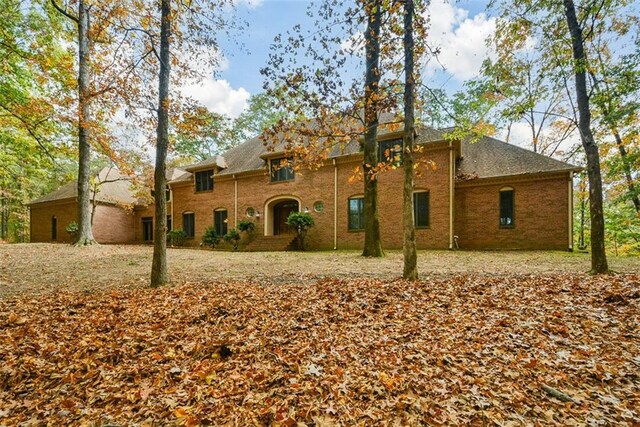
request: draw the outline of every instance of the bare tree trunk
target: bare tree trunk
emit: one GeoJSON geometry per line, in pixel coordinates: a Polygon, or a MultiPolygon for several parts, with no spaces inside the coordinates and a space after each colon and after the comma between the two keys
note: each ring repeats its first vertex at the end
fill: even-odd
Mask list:
{"type": "Polygon", "coordinates": [[[3,186],[0,190],[0,240],[4,241],[8,240],[8,230],[9,212],[8,199],[7,195],[9,191],[3,186]]]}
{"type": "Polygon", "coordinates": [[[582,30],[576,16],[575,6],[572,0],[564,0],[565,15],[572,39],[576,93],[576,97],[579,115],[578,127],[580,131],[581,138],[587,161],[587,172],[589,180],[589,194],[591,225],[591,271],[595,274],[608,273],[608,266],[605,248],[605,238],[603,204],[603,194],[599,154],[591,129],[590,103],[586,83],[586,58],[584,50],[584,43],[582,30]]]}
{"type": "Polygon", "coordinates": [[[79,0],[78,7],[78,36],[79,58],[78,85],[79,102],[78,119],[79,146],[77,194],[78,237],[74,245],[79,246],[91,245],[96,243],[92,233],[91,220],[90,193],[89,185],[90,181],[90,167],[91,149],[89,140],[91,115],[90,108],[90,59],[89,30],[90,22],[89,11],[86,6],[84,0],[79,0]]]}
{"type": "Polygon", "coordinates": [[[621,137],[617,129],[613,128],[612,132],[616,141],[616,145],[620,154],[622,162],[624,173],[629,195],[635,208],[637,214],[640,214],[640,197],[635,185],[635,183],[632,175],[630,163],[627,152],[621,137]]]}
{"type": "Polygon", "coordinates": [[[378,162],[378,146],[377,141],[379,81],[380,81],[379,62],[380,52],[381,4],[381,0],[371,0],[371,2],[365,5],[368,20],[365,36],[366,68],[365,75],[364,120],[365,124],[364,143],[364,160],[363,164],[364,180],[364,216],[365,238],[363,256],[372,257],[380,257],[384,256],[382,248],[378,208],[377,204],[378,200],[377,193],[378,182],[377,176],[372,173],[372,169],[378,162]]]}
{"type": "Polygon", "coordinates": [[[168,283],[166,248],[166,219],[167,215],[166,196],[166,159],[169,142],[168,130],[169,114],[170,46],[171,16],[171,7],[170,0],[162,0],[161,5],[160,66],[159,77],[159,92],[156,158],[154,175],[155,223],[154,247],[151,276],[151,287],[158,287],[168,283]]]}
{"type": "Polygon", "coordinates": [[[415,88],[414,69],[414,51],[413,26],[414,4],[413,0],[405,0],[404,7],[404,43],[405,65],[404,112],[404,139],[403,162],[404,179],[403,194],[403,256],[404,260],[403,273],[403,278],[409,280],[418,280],[416,240],[415,225],[413,213],[414,169],[413,151],[414,147],[415,88]]]}

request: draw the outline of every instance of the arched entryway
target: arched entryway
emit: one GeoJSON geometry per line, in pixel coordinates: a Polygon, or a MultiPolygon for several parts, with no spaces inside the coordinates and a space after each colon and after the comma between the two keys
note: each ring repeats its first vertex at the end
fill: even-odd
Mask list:
{"type": "Polygon", "coordinates": [[[285,223],[291,212],[296,212],[300,211],[300,202],[298,198],[291,196],[279,196],[268,201],[265,205],[265,236],[288,234],[292,234],[296,231],[292,229],[285,223]]]}

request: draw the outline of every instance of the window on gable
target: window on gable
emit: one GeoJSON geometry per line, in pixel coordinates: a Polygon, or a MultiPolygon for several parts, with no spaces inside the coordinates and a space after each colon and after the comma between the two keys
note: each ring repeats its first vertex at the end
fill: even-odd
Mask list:
{"type": "Polygon", "coordinates": [[[228,220],[227,219],[227,209],[218,209],[214,211],[214,223],[215,231],[218,236],[226,236],[228,229],[227,224],[228,220]]]}
{"type": "Polygon", "coordinates": [[[289,181],[295,179],[295,174],[290,162],[292,159],[280,158],[278,159],[272,159],[270,162],[271,182],[289,181]]]}
{"type": "Polygon", "coordinates": [[[194,238],[195,236],[195,214],[192,212],[186,212],[188,213],[183,213],[183,230],[188,237],[190,238],[194,238]]]}
{"type": "Polygon", "coordinates": [[[209,191],[213,190],[213,173],[214,173],[213,169],[208,169],[210,170],[195,172],[195,191],[198,192],[209,191]]]}
{"type": "Polygon", "coordinates": [[[424,191],[422,192],[414,192],[413,197],[414,223],[417,228],[425,227],[429,227],[430,223],[429,207],[430,196],[429,192],[424,191]]]}
{"type": "Polygon", "coordinates": [[[499,207],[500,211],[500,215],[499,226],[505,228],[514,227],[515,223],[514,210],[515,201],[514,196],[514,190],[511,188],[501,189],[500,192],[499,207]]]}
{"type": "Polygon", "coordinates": [[[348,230],[364,230],[364,201],[363,197],[353,197],[348,200],[348,230]]]}
{"type": "Polygon", "coordinates": [[[378,162],[390,163],[394,165],[394,166],[398,166],[402,164],[403,152],[403,138],[383,141],[378,142],[378,162]]]}

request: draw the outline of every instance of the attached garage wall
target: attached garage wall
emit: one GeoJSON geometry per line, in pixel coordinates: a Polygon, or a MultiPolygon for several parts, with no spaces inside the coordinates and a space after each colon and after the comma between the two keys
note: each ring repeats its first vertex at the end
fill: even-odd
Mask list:
{"type": "Polygon", "coordinates": [[[65,230],[69,223],[76,220],[76,204],[75,200],[67,200],[34,205],[31,206],[30,226],[31,234],[31,242],[48,242],[52,241],[52,218],[55,216],[57,220],[57,237],[56,242],[70,243],[70,236],[65,230]]]}
{"type": "Polygon", "coordinates": [[[569,246],[569,177],[561,177],[533,180],[511,180],[506,179],[484,185],[480,182],[463,184],[456,187],[455,233],[458,237],[460,249],[544,249],[567,250],[569,246]],[[499,191],[506,187],[513,187],[515,200],[514,228],[500,228],[499,223],[499,191]]]}

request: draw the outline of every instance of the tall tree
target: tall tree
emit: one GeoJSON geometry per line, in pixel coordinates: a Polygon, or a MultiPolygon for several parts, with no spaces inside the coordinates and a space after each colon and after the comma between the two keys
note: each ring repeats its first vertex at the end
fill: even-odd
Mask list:
{"type": "Polygon", "coordinates": [[[587,161],[587,172],[589,180],[589,197],[591,221],[591,266],[592,272],[599,274],[608,272],[605,244],[605,231],[602,182],[598,147],[595,142],[591,128],[591,111],[586,79],[587,59],[585,54],[583,29],[576,15],[576,10],[573,0],[563,0],[565,16],[571,37],[574,62],[573,66],[575,82],[575,90],[579,117],[578,126],[587,161]]]}
{"type": "Polygon", "coordinates": [[[364,113],[363,173],[364,177],[364,246],[362,255],[368,257],[382,257],[384,253],[382,247],[378,206],[378,177],[374,170],[378,162],[378,146],[377,142],[380,89],[380,36],[382,13],[382,0],[372,0],[364,5],[367,18],[367,27],[364,34],[365,54],[364,113]]]}
{"type": "Polygon", "coordinates": [[[171,7],[170,0],[161,0],[160,60],[159,77],[159,87],[156,156],[154,176],[155,202],[155,231],[154,248],[151,273],[151,287],[158,287],[168,283],[166,251],[166,221],[167,215],[165,191],[166,187],[166,160],[169,143],[169,93],[170,71],[170,43],[171,21],[171,7]]]}
{"type": "Polygon", "coordinates": [[[404,259],[403,278],[410,280],[418,280],[416,240],[415,225],[413,213],[414,171],[414,163],[413,156],[415,131],[414,127],[415,119],[415,87],[414,64],[413,18],[415,10],[413,0],[404,0],[404,36],[403,41],[405,58],[404,59],[405,84],[404,91],[404,142],[403,165],[404,178],[403,193],[403,255],[404,259]]]}
{"type": "Polygon", "coordinates": [[[91,245],[96,243],[92,233],[91,220],[91,203],[90,184],[91,172],[90,168],[91,154],[91,146],[90,142],[92,121],[90,87],[92,69],[90,61],[91,48],[90,27],[90,19],[91,7],[86,4],[84,0],[78,0],[77,11],[75,15],[59,5],[55,0],[51,0],[52,5],[63,15],[73,21],[77,27],[78,57],[78,164],[77,191],[77,213],[78,233],[75,245],[80,246],[91,245]]]}

